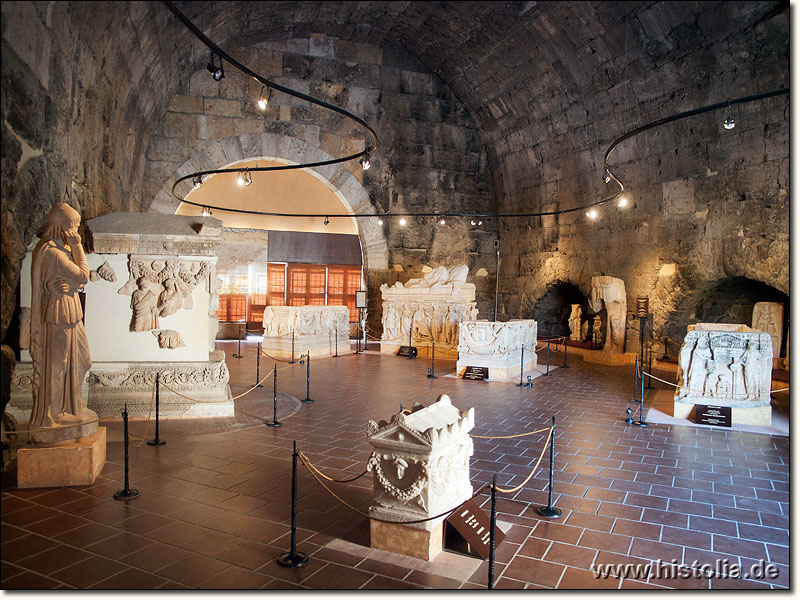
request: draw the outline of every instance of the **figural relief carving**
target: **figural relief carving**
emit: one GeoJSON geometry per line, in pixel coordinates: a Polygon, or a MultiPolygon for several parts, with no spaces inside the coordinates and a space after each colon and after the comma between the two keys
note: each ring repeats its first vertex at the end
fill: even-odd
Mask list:
{"type": "Polygon", "coordinates": [[[192,293],[194,289],[201,281],[205,282],[206,291],[210,289],[210,274],[209,264],[205,261],[154,260],[140,257],[131,256],[129,264],[130,277],[126,284],[117,291],[121,295],[131,295],[132,320],[130,330],[139,332],[159,329],[159,319],[175,314],[180,310],[191,310],[193,306],[192,293]]]}

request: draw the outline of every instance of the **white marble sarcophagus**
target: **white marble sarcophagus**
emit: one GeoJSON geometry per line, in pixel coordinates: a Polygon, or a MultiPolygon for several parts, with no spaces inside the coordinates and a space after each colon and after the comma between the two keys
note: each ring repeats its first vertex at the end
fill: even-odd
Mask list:
{"type": "Polygon", "coordinates": [[[367,438],[374,449],[367,468],[374,473],[374,503],[370,507],[372,547],[430,560],[442,549],[444,516],[415,524],[407,522],[435,516],[458,506],[470,498],[473,492],[469,476],[469,460],[473,452],[473,444],[469,433],[474,425],[474,408],[462,412],[454,406],[447,395],[440,395],[436,402],[426,407],[418,403],[410,411],[401,411],[391,417],[390,421],[368,421],[367,438]]]}
{"type": "Polygon", "coordinates": [[[537,322],[533,320],[515,320],[517,321],[500,322],[478,321],[461,323],[459,329],[458,360],[456,366],[456,374],[461,377],[468,366],[487,367],[490,380],[507,380],[519,376],[521,368],[523,373],[533,370],[537,364],[536,346],[537,340],[537,322]]]}
{"type": "MultiPolygon", "coordinates": [[[[161,380],[160,416],[233,416],[234,408],[228,385],[229,376],[224,353],[213,348],[218,318],[214,309],[217,250],[222,242],[222,223],[215,218],[141,213],[114,213],[86,221],[87,260],[91,278],[85,286],[84,322],[92,364],[83,390],[88,406],[101,417],[118,416],[126,402],[131,416],[147,416],[150,411],[157,373],[161,380]],[[183,396],[169,391],[163,386],[168,386],[183,396]]],[[[29,351],[31,289],[30,280],[31,252],[23,260],[21,283],[21,361],[16,365],[12,381],[12,396],[7,411],[25,421],[30,413],[32,370],[29,351]]]]}
{"type": "Polygon", "coordinates": [[[458,323],[476,320],[478,313],[475,301],[475,284],[465,282],[469,270],[465,264],[448,269],[440,265],[420,279],[412,279],[404,284],[399,282],[390,287],[386,284],[381,285],[383,315],[382,320],[381,352],[394,354],[402,346],[410,345],[418,348],[420,354],[427,354],[431,346],[435,344],[435,352],[454,357],[459,339],[458,323]]]}
{"type": "Polygon", "coordinates": [[[263,315],[264,336],[262,346],[263,352],[276,358],[296,358],[309,351],[312,358],[350,352],[349,333],[349,312],[347,306],[269,306],[265,308],[263,315]]]}
{"type": "Polygon", "coordinates": [[[684,418],[689,416],[695,405],[707,405],[731,407],[731,423],[769,426],[771,421],[772,342],[770,335],[739,324],[721,324],[702,323],[689,326],[680,351],[677,378],[677,387],[674,399],[674,416],[684,418]]]}

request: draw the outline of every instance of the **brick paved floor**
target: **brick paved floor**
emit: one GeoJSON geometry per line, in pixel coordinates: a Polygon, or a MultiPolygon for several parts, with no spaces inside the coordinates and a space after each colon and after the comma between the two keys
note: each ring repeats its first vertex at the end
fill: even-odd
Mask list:
{"type": "MultiPolygon", "coordinates": [[[[476,407],[476,435],[503,436],[545,427],[556,416],[555,503],[564,513],[559,519],[543,519],[534,510],[547,502],[547,457],[528,484],[512,495],[500,495],[497,518],[511,528],[497,550],[496,588],[784,588],[789,586],[789,438],[729,430],[658,425],[645,429],[627,427],[622,420],[632,394],[633,367],[604,367],[571,355],[568,369],[557,369],[528,388],[497,382],[472,382],[441,376],[454,369],[454,362],[437,361],[438,380],[427,379],[428,359],[412,360],[372,353],[312,360],[311,404],[299,403],[306,395],[306,365],[279,363],[278,428],[264,426],[273,420],[273,380],[237,402],[235,419],[173,419],[161,421],[160,436],[167,445],[131,448],[130,484],[141,496],[128,502],[113,501],[112,494],[123,487],[123,452],[120,419],[105,420],[109,435],[107,463],[95,485],[75,488],[16,490],[6,476],[2,496],[2,587],[6,589],[258,589],[473,589],[486,588],[488,563],[446,552],[430,563],[370,549],[368,520],[333,500],[301,466],[298,485],[297,548],[311,557],[305,568],[282,568],[274,560],[290,546],[290,481],[292,442],[330,477],[360,474],[371,451],[366,439],[366,420],[385,418],[417,401],[428,404],[445,392],[461,410],[476,407]],[[778,576],[759,580],[700,576],[669,566],[673,563],[710,571],[732,565],[748,571],[754,565],[774,565],[778,576]],[[667,564],[659,573],[629,572],[624,576],[594,577],[591,565],[646,565],[658,559],[667,564]]],[[[475,439],[471,476],[476,489],[497,474],[499,486],[515,487],[527,477],[540,452],[545,434],[511,439],[475,439]]],[[[229,358],[232,393],[242,393],[255,382],[255,344],[248,343],[242,359],[229,358]]],[[[364,512],[371,501],[371,475],[347,484],[333,484],[339,496],[364,512]]],[[[131,421],[132,440],[138,442],[146,429],[144,420],[131,421]]],[[[236,345],[220,343],[230,358],[236,345]]],[[[261,373],[266,375],[273,362],[264,360],[261,373]]],[[[488,495],[478,500],[489,511],[488,495]]]]}

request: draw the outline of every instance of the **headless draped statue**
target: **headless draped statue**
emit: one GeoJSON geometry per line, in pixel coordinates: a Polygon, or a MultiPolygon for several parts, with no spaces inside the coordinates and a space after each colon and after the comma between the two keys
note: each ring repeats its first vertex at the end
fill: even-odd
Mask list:
{"type": "Polygon", "coordinates": [[[32,254],[31,345],[31,354],[33,365],[33,404],[29,425],[31,441],[39,443],[64,443],[85,437],[97,431],[97,415],[86,407],[81,394],[84,379],[91,365],[88,342],[82,321],[83,315],[78,290],[89,281],[89,270],[78,232],[80,214],[65,203],[58,203],[50,210],[46,229],[32,254]]]}

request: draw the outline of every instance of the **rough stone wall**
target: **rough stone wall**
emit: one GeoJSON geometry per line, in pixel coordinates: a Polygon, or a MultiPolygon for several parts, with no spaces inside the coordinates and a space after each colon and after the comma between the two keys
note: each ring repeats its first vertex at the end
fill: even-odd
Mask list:
{"type": "Polygon", "coordinates": [[[58,201],[67,201],[80,210],[84,219],[112,212],[138,210],[145,147],[153,122],[171,94],[172,79],[168,72],[177,68],[178,54],[173,47],[184,36],[169,19],[166,10],[150,11],[147,3],[2,2],[2,95],[0,109],[2,128],[2,279],[0,284],[2,339],[12,319],[22,257],[33,236],[42,233],[50,207],[58,201]]]}
{"type": "MultiPolygon", "coordinates": [[[[344,165],[368,193],[374,212],[491,211],[492,203],[485,151],[472,121],[446,84],[397,46],[377,46],[321,37],[264,43],[229,53],[237,60],[275,82],[348,109],[375,127],[380,140],[379,150],[371,155],[372,168],[365,172],[355,160],[344,165]]],[[[263,144],[249,142],[266,132],[304,141],[334,157],[361,151],[366,140],[365,130],[352,122],[308,102],[271,90],[268,110],[264,113],[254,104],[261,91],[261,84],[229,67],[223,80],[215,82],[204,68],[182,81],[148,147],[144,181],[143,205],[149,205],[188,163],[198,170],[223,167],[235,161],[264,156],[263,144]]],[[[469,218],[450,219],[442,226],[432,217],[410,218],[407,227],[400,226],[397,218],[385,220],[380,232],[388,244],[388,270],[365,263],[370,302],[370,321],[374,329],[380,322],[380,284],[421,276],[423,266],[468,264],[472,276],[482,267],[493,276],[475,278],[482,317],[493,307],[495,220],[484,218],[482,227],[472,226],[469,218]],[[391,268],[401,264],[402,274],[391,268]]],[[[285,208],[288,212],[303,210],[301,198],[296,206],[285,208]]]]}
{"type": "MultiPolygon", "coordinates": [[[[588,295],[592,275],[607,274],[625,280],[630,312],[637,296],[649,296],[657,333],[684,331],[694,312],[686,301],[726,278],[745,277],[789,293],[788,193],[789,159],[788,96],[781,96],[732,108],[737,124],[733,131],[722,128],[723,110],[665,125],[623,142],[611,155],[609,165],[625,184],[632,206],[623,210],[607,204],[599,209],[600,219],[591,223],[582,211],[555,217],[501,220],[499,233],[503,255],[501,284],[504,318],[529,318],[551,284],[568,281],[588,295]]],[[[619,188],[603,182],[603,154],[614,139],[648,122],[705,105],[788,86],[788,11],[773,11],[773,3],[660,3],[623,14],[597,13],[580,21],[581,3],[566,3],[554,12],[564,14],[563,29],[554,26],[547,36],[562,43],[566,31],[589,67],[568,62],[568,76],[553,63],[551,77],[581,88],[577,103],[569,92],[537,98],[539,109],[525,111],[520,103],[530,103],[530,97],[508,97],[502,89],[486,106],[484,121],[512,122],[485,132],[500,211],[564,209],[600,200],[619,188]],[[615,42],[617,52],[597,52],[604,44],[615,42]],[[504,116],[490,116],[503,101],[504,116]]],[[[545,81],[539,83],[545,94],[554,88],[545,81]]],[[[511,81],[522,86],[522,72],[511,81]]]]}

